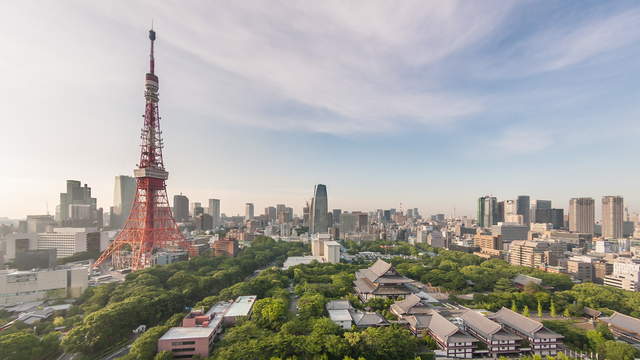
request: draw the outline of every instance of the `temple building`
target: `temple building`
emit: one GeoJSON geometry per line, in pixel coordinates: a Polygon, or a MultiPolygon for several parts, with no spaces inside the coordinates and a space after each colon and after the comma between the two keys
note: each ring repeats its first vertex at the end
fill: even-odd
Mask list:
{"type": "Polygon", "coordinates": [[[364,303],[370,299],[378,297],[396,299],[399,297],[404,297],[409,295],[413,292],[405,285],[414,281],[400,275],[392,265],[380,259],[378,259],[371,267],[357,271],[355,275],[356,279],[354,282],[356,293],[364,303]]]}
{"type": "Polygon", "coordinates": [[[488,316],[488,318],[502,325],[507,330],[523,337],[529,342],[531,348],[522,348],[521,351],[529,351],[535,355],[546,356],[546,355],[555,356],[563,347],[563,336],[552,331],[544,327],[542,323],[524,316],[507,308],[503,307],[497,312],[488,316]]]}
{"type": "MultiPolygon", "coordinates": [[[[496,358],[502,356],[507,356],[510,354],[520,354],[520,346],[523,339],[519,336],[508,332],[503,329],[502,325],[484,316],[478,312],[473,310],[469,310],[462,314],[461,319],[463,320],[464,328],[468,333],[476,337],[486,345],[486,353],[481,355],[496,358]]],[[[480,354],[483,350],[477,350],[475,354],[480,354]]]]}

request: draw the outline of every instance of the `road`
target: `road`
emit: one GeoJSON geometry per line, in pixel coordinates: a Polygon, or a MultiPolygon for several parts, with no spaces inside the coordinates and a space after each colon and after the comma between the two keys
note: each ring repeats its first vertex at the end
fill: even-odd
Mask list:
{"type": "Polygon", "coordinates": [[[294,292],[293,283],[286,289],[289,291],[290,295],[290,301],[288,310],[290,315],[289,314],[290,318],[294,318],[297,314],[298,311],[297,306],[299,298],[294,292]]]}
{"type": "Polygon", "coordinates": [[[115,352],[101,359],[104,360],[113,360],[123,356],[129,353],[131,346],[132,345],[128,344],[123,347],[115,352]]]}

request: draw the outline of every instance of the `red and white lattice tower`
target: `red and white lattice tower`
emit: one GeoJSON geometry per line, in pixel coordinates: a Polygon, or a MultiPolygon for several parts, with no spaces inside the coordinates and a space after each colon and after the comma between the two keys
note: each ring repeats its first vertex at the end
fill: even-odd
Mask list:
{"type": "Polygon", "coordinates": [[[170,208],[167,195],[165,181],[169,178],[164,166],[162,153],[163,143],[161,138],[160,119],[158,109],[158,93],[159,85],[158,78],[154,72],[154,49],[155,31],[149,30],[149,38],[151,42],[150,59],[150,70],[145,77],[145,98],[146,102],[141,139],[142,139],[140,161],[134,172],[137,182],[137,190],[131,212],[122,230],[116,237],[109,247],[101,255],[93,266],[101,266],[107,259],[112,258],[112,266],[117,269],[130,268],[135,271],[152,265],[152,259],[153,253],[160,249],[169,251],[176,250],[187,250],[187,242],[178,229],[170,208]]]}

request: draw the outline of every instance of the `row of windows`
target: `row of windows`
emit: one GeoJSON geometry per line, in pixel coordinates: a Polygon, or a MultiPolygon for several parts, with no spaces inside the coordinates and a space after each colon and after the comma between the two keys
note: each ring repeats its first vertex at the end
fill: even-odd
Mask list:
{"type": "Polygon", "coordinates": [[[194,345],[195,343],[195,341],[183,341],[181,342],[171,342],[172,346],[187,345],[194,345]]]}
{"type": "Polygon", "coordinates": [[[195,351],[195,348],[181,348],[177,349],[172,349],[172,352],[176,353],[177,352],[191,352],[195,351]]]}

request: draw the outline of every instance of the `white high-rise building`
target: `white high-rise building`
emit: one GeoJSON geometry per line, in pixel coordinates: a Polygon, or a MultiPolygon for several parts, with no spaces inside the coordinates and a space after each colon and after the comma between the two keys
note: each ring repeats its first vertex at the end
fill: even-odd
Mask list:
{"type": "Polygon", "coordinates": [[[120,229],[126,221],[131,211],[137,189],[136,178],[128,176],[121,175],[115,177],[113,208],[113,219],[116,224],[110,224],[111,227],[115,229],[120,229]]]}
{"type": "Polygon", "coordinates": [[[254,218],[254,204],[252,203],[246,203],[245,206],[245,220],[250,220],[254,218]]]}
{"type": "Polygon", "coordinates": [[[332,263],[339,263],[340,261],[340,249],[341,247],[339,243],[335,241],[325,241],[324,244],[324,256],[325,262],[332,263]]]}
{"type": "Polygon", "coordinates": [[[621,196],[604,196],[602,199],[602,237],[609,239],[623,238],[623,214],[624,210],[623,199],[621,196]]]}

